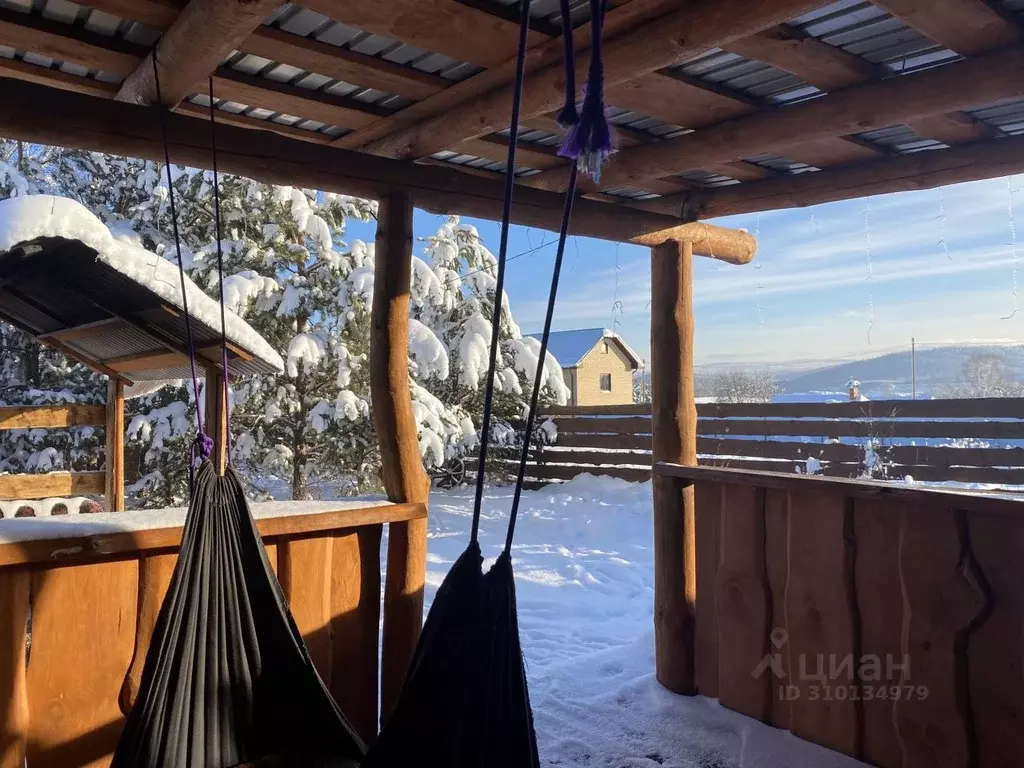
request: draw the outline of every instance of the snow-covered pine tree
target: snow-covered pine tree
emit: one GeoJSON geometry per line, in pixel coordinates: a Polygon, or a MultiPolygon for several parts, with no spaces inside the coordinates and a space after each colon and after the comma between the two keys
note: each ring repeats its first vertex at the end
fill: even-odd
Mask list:
{"type": "MultiPolygon", "coordinates": [[[[428,464],[440,464],[443,459],[474,447],[482,417],[484,385],[486,380],[497,273],[497,258],[484,246],[475,227],[461,223],[457,216],[451,216],[427,242],[424,259],[414,258],[412,274],[410,343],[414,408],[420,423],[421,450],[428,464]],[[446,375],[423,376],[423,369],[446,375]]],[[[516,433],[512,423],[523,416],[537,366],[540,344],[535,339],[523,337],[510,309],[507,295],[503,295],[499,327],[499,346],[496,367],[491,439],[503,443],[514,442],[516,433]]],[[[564,403],[569,395],[557,360],[547,355],[541,403],[564,403]]]]}
{"type": "MultiPolygon", "coordinates": [[[[288,365],[284,375],[238,381],[232,402],[236,461],[263,490],[300,497],[323,492],[352,492],[378,486],[376,447],[370,412],[367,360],[374,257],[372,244],[343,241],[346,217],[373,218],[376,206],[368,201],[221,176],[225,303],[244,317],[281,352],[288,365]]],[[[453,217],[428,241],[425,254],[413,263],[413,309],[410,321],[410,375],[422,453],[432,466],[475,445],[481,413],[497,262],[474,230],[453,217]]],[[[26,174],[3,176],[11,190],[51,191],[81,200],[119,235],[175,259],[166,183],[161,167],[149,162],[61,149],[37,151],[26,174]]],[[[129,490],[136,503],[148,506],[183,503],[187,492],[186,453],[193,434],[195,407],[190,387],[178,382],[129,402],[129,461],[137,463],[138,482],[129,490]]],[[[186,270],[214,297],[218,296],[211,174],[175,167],[172,172],[186,270]]],[[[510,440],[509,422],[521,416],[540,344],[522,337],[503,296],[494,439],[510,440]]],[[[545,399],[559,402],[567,395],[557,362],[548,358],[545,399]]],[[[81,396],[102,399],[102,382],[79,366],[96,390],[81,396]]],[[[0,157],[12,168],[9,143],[0,157]]],[[[13,449],[2,456],[25,455],[13,449]]]]}

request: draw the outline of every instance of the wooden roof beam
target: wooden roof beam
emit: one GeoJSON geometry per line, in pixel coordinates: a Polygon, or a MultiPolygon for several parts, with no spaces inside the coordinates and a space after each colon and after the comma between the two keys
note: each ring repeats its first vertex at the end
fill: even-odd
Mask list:
{"type": "MultiPolygon", "coordinates": [[[[609,88],[693,57],[825,4],[820,0],[728,0],[694,0],[675,12],[655,19],[625,34],[610,35],[604,47],[605,79],[609,88]]],[[[460,104],[443,115],[418,122],[365,145],[368,150],[387,157],[412,158],[428,156],[466,139],[479,137],[499,130],[507,124],[513,86],[506,82],[487,94],[460,104]]],[[[522,114],[527,117],[556,110],[563,101],[563,68],[560,58],[555,58],[552,63],[528,77],[524,90],[522,114]]],[[[585,72],[589,53],[582,50],[577,57],[577,71],[585,72]]]]}
{"type": "Polygon", "coordinates": [[[971,55],[1016,42],[1020,37],[1020,30],[1009,17],[985,0],[873,0],[875,4],[897,17],[932,40],[960,54],[971,55]]]}
{"type": "MultiPolygon", "coordinates": [[[[454,212],[495,220],[501,217],[504,188],[502,180],[494,181],[447,169],[395,160],[299,141],[274,134],[224,125],[218,132],[218,163],[223,172],[241,175],[269,183],[294,185],[378,199],[396,190],[407,192],[415,205],[432,212],[454,212]]],[[[0,135],[15,139],[162,161],[163,155],[160,127],[151,109],[67,92],[57,99],[53,90],[16,80],[0,80],[0,135]]],[[[679,218],[583,199],[574,208],[571,233],[624,242],[643,236],[645,241],[680,224],[679,218]]],[[[211,167],[208,121],[172,112],[166,119],[171,161],[198,168],[211,167]]],[[[512,219],[514,223],[556,231],[560,225],[563,196],[526,187],[517,190],[512,219]]],[[[695,244],[695,252],[735,263],[751,261],[757,246],[750,235],[712,227],[707,232],[709,242],[695,244]]]]}
{"type": "MultiPolygon", "coordinates": [[[[809,141],[831,138],[885,127],[918,118],[986,104],[1005,98],[1024,96],[1024,49],[1012,48],[986,54],[916,73],[850,88],[806,102],[779,109],[743,117],[656,144],[623,150],[602,174],[602,186],[639,185],[646,179],[680,174],[711,162],[734,160],[764,152],[781,152],[809,141]]],[[[563,189],[568,177],[558,168],[534,176],[534,183],[549,189],[563,189]]]]}
{"type": "MultiPolygon", "coordinates": [[[[775,28],[730,44],[727,49],[742,56],[770,64],[795,75],[823,91],[830,92],[888,77],[890,73],[884,66],[876,65],[861,57],[807,35],[799,30],[784,24],[775,28]]],[[[909,126],[921,137],[935,139],[948,144],[961,143],[999,134],[998,130],[984,127],[962,112],[952,112],[945,115],[935,115],[909,122],[909,126]]],[[[798,158],[821,168],[821,164],[802,156],[798,158]]],[[[1007,41],[1005,36],[996,36],[997,45],[1007,41]]],[[[856,158],[849,157],[846,162],[856,158]]]]}
{"type": "Polygon", "coordinates": [[[930,189],[949,184],[1006,176],[1024,171],[1024,135],[966,144],[943,150],[921,152],[869,161],[842,167],[734,186],[700,191],[635,204],[646,209],[660,211],[685,210],[693,217],[710,218],[728,215],[806,206],[835,201],[903,191],[930,189]]]}
{"type": "MultiPolygon", "coordinates": [[[[427,98],[452,84],[443,77],[361,53],[268,26],[260,26],[237,46],[240,51],[348,82],[416,99],[427,98]]],[[[171,26],[180,11],[180,3],[170,0],[82,0],[82,4],[131,21],[139,22],[161,31],[171,26]]]]}
{"type": "Polygon", "coordinates": [[[124,81],[117,95],[117,100],[140,104],[157,103],[157,85],[153,62],[155,55],[160,84],[160,99],[164,105],[173,107],[197,90],[202,91],[201,84],[242,41],[261,25],[264,18],[280,5],[280,0],[191,0],[157,42],[156,46],[124,81]]]}

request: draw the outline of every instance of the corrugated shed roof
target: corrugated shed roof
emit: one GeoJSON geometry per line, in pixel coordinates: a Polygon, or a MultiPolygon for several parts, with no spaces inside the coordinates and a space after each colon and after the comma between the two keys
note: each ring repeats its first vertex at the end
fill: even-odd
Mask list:
{"type": "MultiPolygon", "coordinates": [[[[609,338],[618,341],[628,356],[632,358],[635,368],[642,362],[641,358],[632,350],[618,334],[603,327],[550,332],[547,350],[557,359],[562,368],[570,368],[578,366],[586,355],[604,338],[609,338]]],[[[542,334],[527,334],[527,336],[540,340],[542,334]]]]}

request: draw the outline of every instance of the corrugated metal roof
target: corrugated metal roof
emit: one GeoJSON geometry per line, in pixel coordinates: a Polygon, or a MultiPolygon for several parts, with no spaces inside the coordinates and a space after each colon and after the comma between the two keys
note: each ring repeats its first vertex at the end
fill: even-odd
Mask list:
{"type": "Polygon", "coordinates": [[[752,97],[779,104],[802,100],[820,94],[819,90],[795,75],[766,63],[749,59],[720,49],[716,49],[671,70],[752,97]]]}
{"type": "Polygon", "coordinates": [[[907,154],[924,150],[947,148],[948,145],[934,139],[923,137],[919,135],[906,125],[897,125],[857,134],[858,138],[900,154],[907,154]]]}
{"type": "Polygon", "coordinates": [[[959,58],[957,54],[933,42],[881,8],[863,0],[842,0],[793,20],[790,24],[804,33],[864,58],[873,63],[884,65],[894,72],[907,72],[959,58]]]}
{"type": "Polygon", "coordinates": [[[1007,99],[986,107],[967,111],[972,117],[993,126],[997,127],[1007,134],[1016,135],[1024,133],[1024,97],[1015,99],[1007,99]]]}

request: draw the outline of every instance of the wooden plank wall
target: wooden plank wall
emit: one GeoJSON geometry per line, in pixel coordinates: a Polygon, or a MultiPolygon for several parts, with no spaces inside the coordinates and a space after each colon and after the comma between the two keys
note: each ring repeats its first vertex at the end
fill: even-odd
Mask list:
{"type": "MultiPolygon", "coordinates": [[[[857,478],[869,474],[880,479],[912,477],[916,480],[1024,485],[1024,399],[1000,399],[844,402],[838,403],[698,404],[698,460],[701,465],[799,473],[808,471],[833,477],[857,478]],[[981,441],[984,447],[963,447],[981,441]]],[[[641,482],[649,477],[651,440],[650,414],[648,405],[550,408],[543,414],[558,427],[555,444],[536,450],[529,474],[531,488],[567,480],[585,472],[641,482]]],[[[505,461],[519,458],[510,454],[505,461]]]]}
{"type": "MultiPolygon", "coordinates": [[[[176,560],[173,550],[98,555],[89,562],[57,567],[34,562],[0,567],[0,768],[107,766],[123,725],[124,715],[135,699],[155,621],[176,560]]],[[[370,740],[377,731],[381,586],[380,552],[382,524],[315,532],[298,531],[264,541],[316,666],[343,710],[365,739],[370,740]]]]}
{"type": "MultiPolygon", "coordinates": [[[[725,706],[883,768],[970,768],[1015,765],[1024,753],[1024,565],[1024,504],[1011,500],[915,490],[888,491],[876,485],[774,475],[769,483],[757,480],[765,473],[730,472],[736,483],[717,477],[695,480],[697,576],[696,673],[699,693],[717,698],[725,706]]],[[[694,477],[717,470],[688,470],[694,477]]]]}

